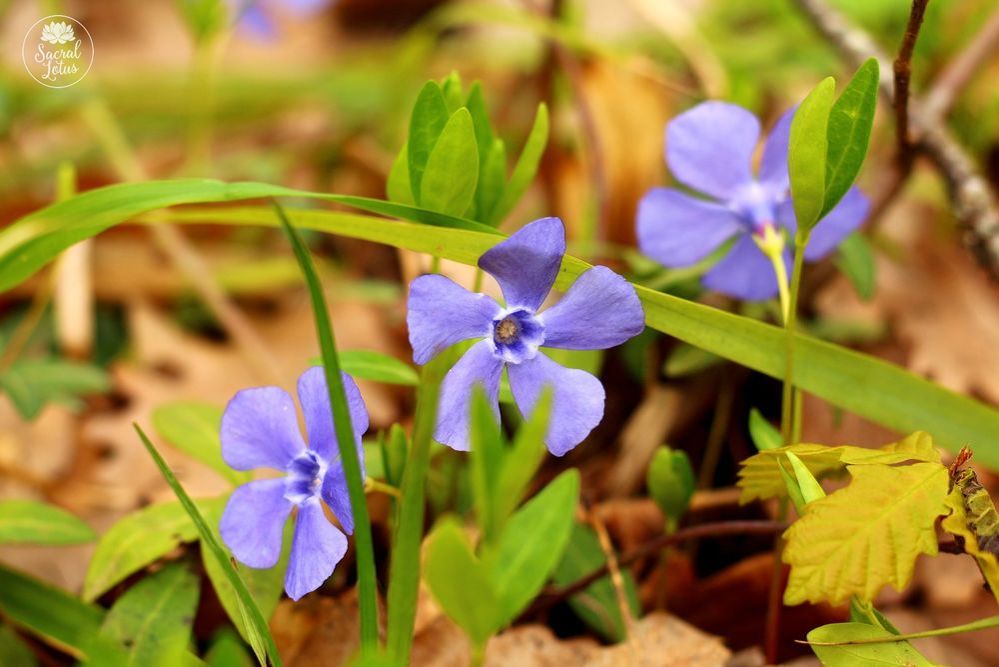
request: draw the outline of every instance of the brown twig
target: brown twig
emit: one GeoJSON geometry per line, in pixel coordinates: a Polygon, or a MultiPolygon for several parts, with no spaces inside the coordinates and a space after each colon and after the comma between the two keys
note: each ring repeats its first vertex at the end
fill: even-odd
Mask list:
{"type": "Polygon", "coordinates": [[[942,71],[924,98],[923,106],[927,118],[943,118],[949,111],[957,97],[991,55],[999,48],[999,7],[989,17],[972,40],[942,71]]]}
{"type": "MultiPolygon", "coordinates": [[[[699,525],[679,530],[674,533],[660,535],[617,559],[619,567],[626,567],[637,561],[655,554],[667,546],[671,546],[688,540],[736,535],[770,535],[781,532],[787,528],[787,523],[764,520],[733,520],[699,525]]],[[[610,567],[606,564],[570,584],[563,586],[550,588],[540,595],[532,607],[532,611],[547,608],[585,589],[608,574],[610,567]]]]}
{"type": "Polygon", "coordinates": [[[913,0],[909,17],[898,54],[893,64],[894,80],[894,106],[896,122],[896,133],[899,163],[906,173],[911,167],[914,156],[913,143],[909,131],[909,91],[911,79],[911,59],[929,0],[913,0]]]}
{"type": "MultiPolygon", "coordinates": [[[[918,100],[910,95],[908,106],[908,119],[915,148],[927,156],[947,182],[951,203],[958,221],[965,228],[964,243],[994,279],[999,279],[999,209],[988,184],[963,148],[937,118],[927,114],[918,100]]],[[[828,41],[833,44],[854,67],[858,67],[870,56],[880,60],[882,74],[880,84],[882,95],[890,101],[894,99],[894,85],[884,54],[866,33],[848,24],[841,15],[820,0],[797,0],[799,6],[828,41]]]]}
{"type": "Polygon", "coordinates": [[[597,536],[601,549],[604,553],[607,567],[614,590],[626,638],[631,642],[634,638],[633,628],[634,622],[628,601],[624,581],[613,545],[604,522],[596,511],[595,513],[587,502],[585,506],[586,515],[597,536]]]}
{"type": "Polygon", "coordinates": [[[597,240],[604,239],[609,221],[609,209],[610,201],[607,184],[607,172],[603,149],[600,139],[599,131],[593,110],[587,98],[584,73],[579,63],[573,55],[557,41],[552,41],[553,53],[566,75],[576,100],[576,105],[589,152],[590,180],[593,185],[597,202],[598,217],[596,231],[597,240]]]}

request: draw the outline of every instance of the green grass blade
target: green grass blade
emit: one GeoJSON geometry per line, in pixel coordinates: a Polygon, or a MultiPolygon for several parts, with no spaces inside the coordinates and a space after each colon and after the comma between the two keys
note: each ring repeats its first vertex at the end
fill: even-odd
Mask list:
{"type": "Polygon", "coordinates": [[[408,664],[412,642],[420,575],[420,543],[423,531],[425,507],[425,481],[430,458],[440,384],[453,359],[451,353],[443,353],[425,366],[418,396],[412,445],[403,475],[399,508],[399,520],[393,542],[389,574],[387,622],[387,649],[397,664],[408,664]]]}
{"type": "MultiPolygon", "coordinates": [[[[999,412],[971,398],[946,390],[893,364],[800,334],[796,334],[794,385],[840,407],[900,432],[930,431],[938,443],[955,451],[964,444],[972,445],[980,462],[999,469],[999,447],[994,438],[999,429],[999,412]]],[[[0,231],[0,290],[12,286],[38,269],[68,245],[148,211],[176,204],[231,200],[264,196],[259,191],[277,190],[279,194],[294,195],[297,191],[250,183],[228,185],[217,181],[188,180],[156,182],[101,188],[38,211],[0,231]]],[[[649,326],[695,346],[779,379],[784,375],[784,333],[780,328],[637,286],[649,326]]],[[[431,254],[474,266],[481,254],[503,238],[490,228],[487,233],[458,228],[442,228],[380,219],[369,216],[327,211],[294,211],[289,214],[297,226],[431,254]]],[[[197,211],[170,212],[161,218],[174,222],[204,222],[276,226],[272,210],[265,207],[243,207],[197,211]]],[[[589,265],[570,256],[565,257],[556,287],[565,290],[589,265]]],[[[402,206],[399,211],[409,216],[416,209],[402,206]]]]}
{"type": "Polygon", "coordinates": [[[215,539],[212,531],[205,521],[201,513],[150,440],[138,424],[133,424],[136,431],[158,468],[197,528],[203,548],[207,547],[225,572],[247,614],[249,624],[253,630],[251,645],[261,664],[265,664],[267,658],[274,667],[281,667],[282,663],[268,626],[232,562],[230,557],[215,539]]]}
{"type": "Polygon", "coordinates": [[[276,202],[274,208],[289,239],[306,281],[311,298],[333,417],[338,447],[345,474],[354,520],[354,535],[357,554],[361,641],[362,651],[367,652],[378,648],[377,594],[375,565],[370,523],[359,459],[338,357],[333,329],[321,284],[308,250],[280,206],[276,202]]]}

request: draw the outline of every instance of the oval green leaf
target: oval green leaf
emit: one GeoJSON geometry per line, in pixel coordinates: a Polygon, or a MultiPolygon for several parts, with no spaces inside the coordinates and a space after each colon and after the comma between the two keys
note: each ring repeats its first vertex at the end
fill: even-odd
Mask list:
{"type": "Polygon", "coordinates": [[[62,509],[40,502],[21,500],[0,501],[0,543],[34,544],[43,545],[62,545],[86,543],[95,539],[96,535],[86,523],[62,509]]]}
{"type": "Polygon", "coordinates": [[[170,445],[212,468],[235,486],[249,481],[252,473],[236,471],[227,465],[221,455],[220,427],[223,410],[215,405],[192,401],[179,401],[159,406],[152,414],[152,421],[157,431],[170,445]]]}

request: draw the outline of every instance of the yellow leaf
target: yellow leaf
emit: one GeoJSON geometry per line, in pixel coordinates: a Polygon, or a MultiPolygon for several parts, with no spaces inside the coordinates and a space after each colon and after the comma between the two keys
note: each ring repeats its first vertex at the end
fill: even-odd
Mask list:
{"type": "Polygon", "coordinates": [[[962,538],[964,550],[975,558],[984,577],[997,601],[999,601],[999,562],[993,553],[980,549],[977,537],[970,528],[963,494],[960,487],[955,486],[947,496],[945,504],[952,512],[940,523],[943,530],[955,536],[962,538]]]}
{"type": "Polygon", "coordinates": [[[754,500],[786,496],[786,487],[778,469],[778,460],[790,466],[785,453],[791,451],[803,462],[817,479],[841,472],[847,465],[896,464],[912,461],[939,462],[941,458],[930,436],[923,432],[915,432],[902,440],[877,449],[845,445],[833,447],[817,444],[799,444],[763,451],[743,461],[739,474],[738,486],[743,489],[739,502],[744,504],[754,500]]]}
{"type": "Polygon", "coordinates": [[[787,543],[782,559],[792,566],[784,600],[786,604],[826,601],[841,605],[854,595],[865,601],[872,600],[883,585],[890,584],[897,590],[903,590],[911,578],[917,556],[921,553],[937,554],[936,518],[947,511],[948,476],[946,467],[934,462],[920,462],[908,466],[896,467],[881,464],[848,466],[852,481],[850,485],[808,505],[805,515],[784,532],[787,543]]]}

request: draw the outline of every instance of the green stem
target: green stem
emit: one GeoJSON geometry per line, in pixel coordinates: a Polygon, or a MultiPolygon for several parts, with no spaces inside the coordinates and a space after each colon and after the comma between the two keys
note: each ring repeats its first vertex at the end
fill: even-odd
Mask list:
{"type": "Polygon", "coordinates": [[[359,596],[361,648],[363,653],[373,653],[378,647],[377,588],[373,541],[358,450],[352,425],[332,326],[323,290],[308,250],[280,206],[275,202],[274,207],[288,236],[309,288],[331,405],[338,448],[345,474],[354,521],[359,596]]]}
{"type": "Polygon", "coordinates": [[[999,616],[991,616],[986,618],[960,625],[914,633],[893,635],[877,638],[852,640],[843,642],[813,642],[798,640],[798,643],[809,644],[815,646],[833,646],[886,643],[941,636],[951,635],[999,627],[999,616]]]}
{"type": "Polygon", "coordinates": [[[429,466],[440,383],[451,359],[449,353],[444,353],[424,367],[417,403],[413,440],[402,478],[399,517],[390,560],[387,608],[387,648],[395,664],[408,665],[412,642],[420,575],[420,546],[424,525],[425,501],[425,482],[429,466]]]}
{"type": "Polygon", "coordinates": [[[794,258],[790,287],[789,304],[785,320],[786,343],[784,380],[783,381],[781,430],[785,444],[792,444],[797,441],[800,431],[800,409],[796,408],[796,403],[800,403],[800,393],[794,388],[794,343],[797,318],[798,300],[805,248],[808,238],[800,232],[796,235],[794,258]]]}
{"type": "Polygon", "coordinates": [[[197,41],[191,73],[190,98],[192,102],[190,121],[187,139],[187,158],[186,171],[196,175],[208,174],[211,157],[210,152],[214,106],[214,86],[218,47],[218,38],[206,38],[197,41]]]}

